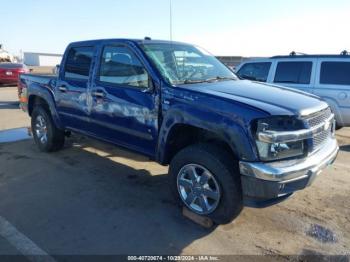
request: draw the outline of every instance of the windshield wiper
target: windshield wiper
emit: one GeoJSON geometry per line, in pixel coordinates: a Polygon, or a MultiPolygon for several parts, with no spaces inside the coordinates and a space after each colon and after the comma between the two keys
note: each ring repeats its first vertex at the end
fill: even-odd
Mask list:
{"type": "Polygon", "coordinates": [[[232,77],[227,77],[218,76],[204,80],[207,82],[219,81],[226,80],[236,80],[236,78],[232,77]]]}
{"type": "Polygon", "coordinates": [[[190,84],[203,83],[208,81],[206,80],[194,80],[188,79],[182,82],[185,84],[190,84]]]}
{"type": "Polygon", "coordinates": [[[223,77],[219,76],[215,77],[202,80],[199,80],[187,79],[182,83],[185,84],[191,84],[204,83],[206,83],[204,82],[209,83],[217,81],[228,80],[236,80],[236,78],[232,77],[223,77]]]}

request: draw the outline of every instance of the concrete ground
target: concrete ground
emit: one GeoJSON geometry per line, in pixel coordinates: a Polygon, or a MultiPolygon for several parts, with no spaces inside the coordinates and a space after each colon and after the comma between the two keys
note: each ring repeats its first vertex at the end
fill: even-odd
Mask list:
{"type": "MultiPolygon", "coordinates": [[[[143,157],[106,144],[79,137],[69,139],[64,150],[56,153],[47,154],[39,152],[32,139],[0,144],[0,218],[7,221],[16,234],[5,234],[0,220],[0,254],[15,254],[28,252],[28,248],[23,249],[17,239],[27,239],[41,250],[51,255],[94,254],[151,254],[198,255],[202,254],[221,255],[274,255],[276,259],[283,260],[288,259],[283,255],[313,255],[317,254],[336,255],[350,255],[350,128],[345,128],[336,133],[341,149],[338,158],[334,165],[322,173],[311,187],[297,193],[289,199],[277,205],[263,209],[245,208],[239,217],[230,224],[208,230],[200,227],[182,216],[181,211],[174,203],[168,187],[167,168],[154,163],[143,157]]],[[[29,126],[29,118],[16,106],[16,89],[12,87],[0,87],[0,130],[29,126]]]]}

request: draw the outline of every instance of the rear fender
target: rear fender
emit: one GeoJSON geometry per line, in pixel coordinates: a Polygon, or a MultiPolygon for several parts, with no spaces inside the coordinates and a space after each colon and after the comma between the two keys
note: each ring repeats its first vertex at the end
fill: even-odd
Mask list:
{"type": "Polygon", "coordinates": [[[56,107],[56,105],[52,91],[47,88],[44,88],[39,85],[33,82],[30,86],[28,93],[28,111],[29,115],[31,115],[34,105],[36,97],[40,98],[46,102],[49,108],[52,118],[54,122],[57,127],[62,129],[64,128],[60,120],[56,107]]]}

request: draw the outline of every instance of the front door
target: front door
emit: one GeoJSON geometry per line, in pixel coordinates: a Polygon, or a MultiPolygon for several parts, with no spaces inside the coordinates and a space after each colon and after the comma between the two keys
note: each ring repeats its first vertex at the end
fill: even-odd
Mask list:
{"type": "Polygon", "coordinates": [[[154,155],[157,140],[158,126],[158,97],[150,79],[148,72],[139,58],[127,45],[114,43],[113,45],[107,45],[103,47],[100,57],[100,64],[97,68],[93,85],[91,89],[92,101],[92,106],[90,119],[94,132],[98,137],[149,155],[154,155]]]}

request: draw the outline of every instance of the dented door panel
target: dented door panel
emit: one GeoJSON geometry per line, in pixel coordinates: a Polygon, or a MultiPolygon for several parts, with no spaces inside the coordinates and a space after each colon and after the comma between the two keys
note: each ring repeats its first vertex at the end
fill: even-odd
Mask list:
{"type": "Polygon", "coordinates": [[[90,117],[91,124],[94,133],[104,139],[130,148],[144,153],[153,157],[158,134],[158,121],[157,96],[150,93],[143,93],[142,91],[126,87],[118,87],[99,84],[94,87],[91,91],[92,103],[90,117]],[[101,93],[103,97],[93,95],[97,90],[101,93]]]}

